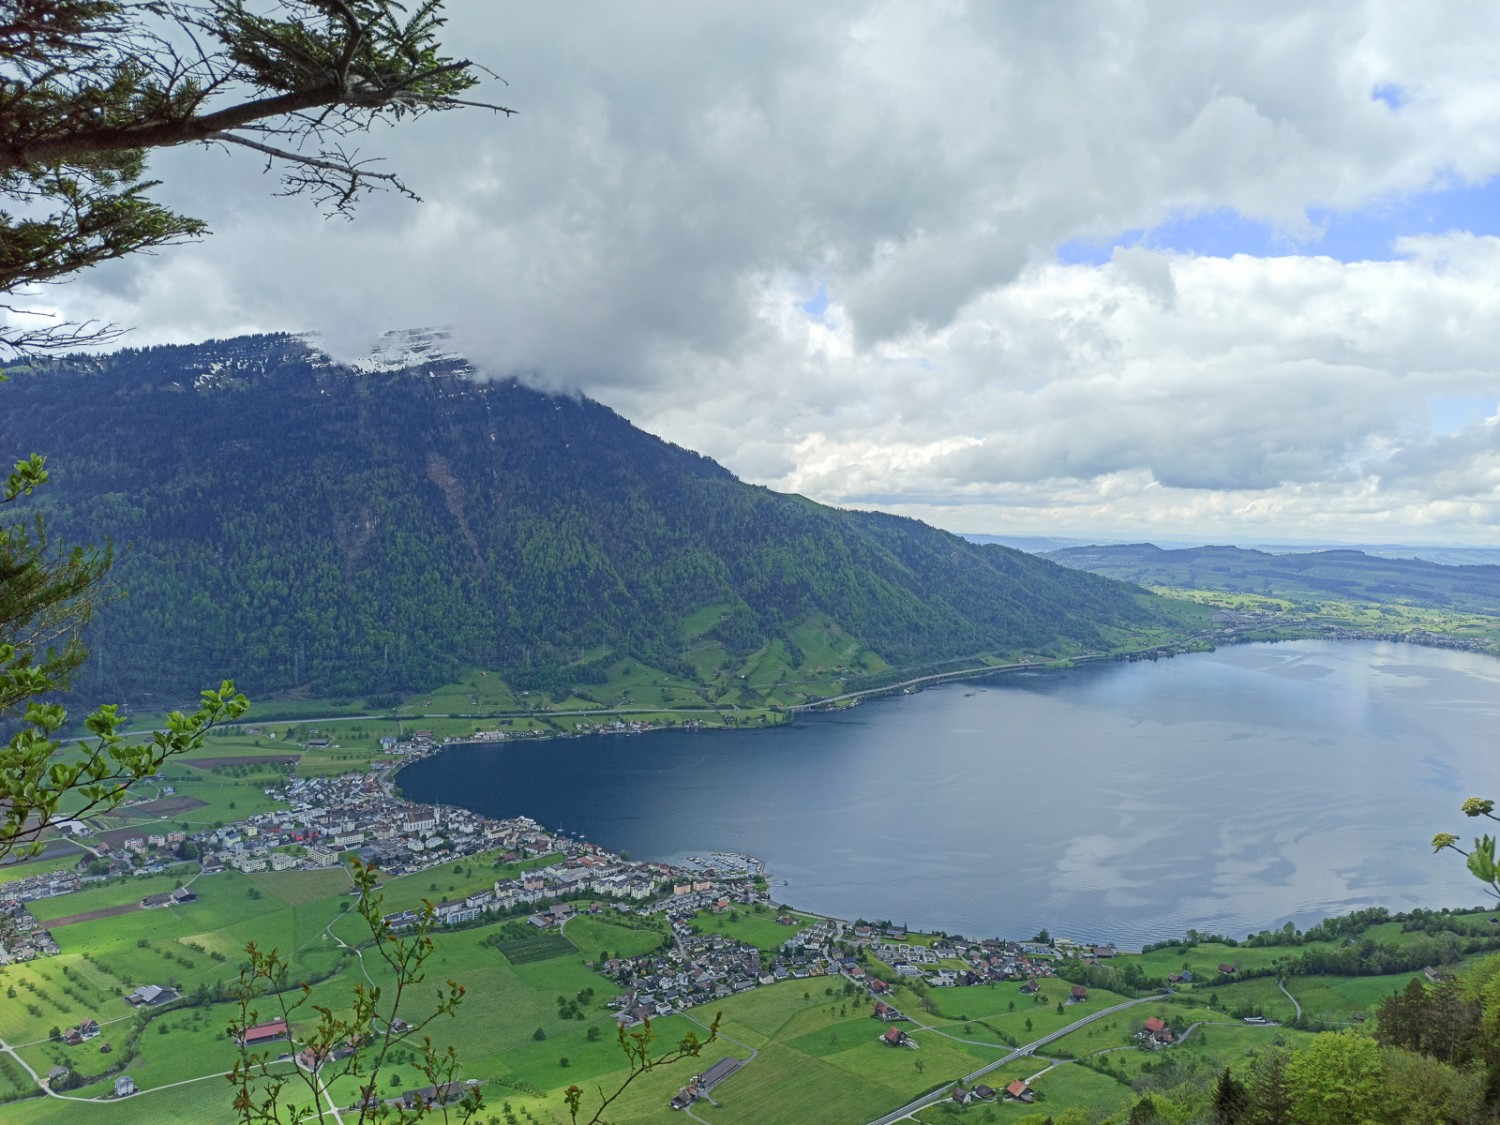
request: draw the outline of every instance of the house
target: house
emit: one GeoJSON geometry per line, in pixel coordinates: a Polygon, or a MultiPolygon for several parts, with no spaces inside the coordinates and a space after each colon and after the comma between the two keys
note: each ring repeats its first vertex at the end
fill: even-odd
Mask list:
{"type": "Polygon", "coordinates": [[[1034,1102],[1034,1092],[1024,1080],[1017,1079],[1008,1084],[1006,1088],[1007,1099],[1027,1103],[1034,1102]]]}
{"type": "Polygon", "coordinates": [[[1147,1045],[1153,1047],[1171,1044],[1174,1040],[1174,1035],[1163,1019],[1156,1017],[1148,1017],[1144,1025],[1142,1036],[1148,1041],[1147,1045]]]}
{"type": "Polygon", "coordinates": [[[78,1030],[84,1039],[97,1037],[101,1032],[98,1022],[92,1018],[86,1018],[78,1025],[78,1030]]]}
{"type": "Polygon", "coordinates": [[[126,1001],[135,1006],[154,1006],[162,1004],[176,998],[177,994],[173,989],[152,985],[147,985],[139,988],[125,997],[126,1001]]]}
{"type": "Polygon", "coordinates": [[[1086,1001],[1088,997],[1088,991],[1086,987],[1081,985],[1073,985],[1070,990],[1070,1002],[1079,1002],[1086,1001]]]}
{"type": "Polygon", "coordinates": [[[1020,988],[1021,993],[1027,995],[1032,995],[1038,992],[1040,987],[1035,977],[1031,977],[1020,988]]]}
{"type": "Polygon", "coordinates": [[[129,1096],[137,1092],[137,1088],[132,1078],[128,1075],[120,1075],[115,1079],[114,1086],[114,1097],[124,1097],[129,1096]]]}
{"type": "Polygon", "coordinates": [[[879,1037],[885,1044],[893,1047],[908,1046],[916,1049],[917,1045],[907,1034],[904,1030],[896,1027],[890,1027],[879,1037]]]}
{"type": "Polygon", "coordinates": [[[987,1085],[982,1084],[973,1088],[971,1092],[972,1096],[981,1101],[994,1101],[998,1096],[998,1092],[987,1085]]]}
{"type": "Polygon", "coordinates": [[[1232,965],[1225,963],[1218,964],[1218,973],[1225,975],[1231,975],[1237,972],[1237,966],[1232,965]]]}
{"type": "Polygon", "coordinates": [[[239,1037],[240,1046],[249,1047],[287,1037],[288,1033],[288,1024],[283,1018],[243,1029],[239,1037]]]}

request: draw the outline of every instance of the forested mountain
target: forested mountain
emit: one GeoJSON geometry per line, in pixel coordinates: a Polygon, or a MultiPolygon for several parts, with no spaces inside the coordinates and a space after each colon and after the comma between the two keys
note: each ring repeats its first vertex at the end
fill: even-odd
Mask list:
{"type": "Polygon", "coordinates": [[[292,336],[268,336],[61,360],[11,371],[0,391],[0,444],[15,455],[44,451],[53,480],[36,498],[55,533],[77,542],[113,541],[120,555],[112,576],[125,598],[105,608],[92,628],[88,689],[115,694],[181,696],[224,674],[257,694],[299,687],[334,696],[427,689],[470,665],[496,669],[518,684],[588,679],[603,663],[624,656],[688,674],[687,642],[719,642],[734,654],[751,652],[813,618],[844,632],[890,665],[905,667],[984,652],[1042,651],[1061,642],[1095,647],[1107,625],[1151,626],[1163,613],[1142,591],[996,546],[975,545],[907,518],[839,510],[742,483],[713,461],[645,434],[596,401],[539,393],[513,381],[475,383],[462,362],[427,351],[407,364],[343,368],[292,336]]]}
{"type": "Polygon", "coordinates": [[[1065,566],[1134,583],[1262,594],[1298,600],[1332,598],[1374,603],[1400,603],[1484,614],[1500,613],[1500,565],[1445,565],[1420,559],[1379,557],[1349,548],[1283,555],[1227,546],[1209,546],[1167,551],[1148,543],[1065,548],[1049,552],[1044,556],[1065,566]]]}

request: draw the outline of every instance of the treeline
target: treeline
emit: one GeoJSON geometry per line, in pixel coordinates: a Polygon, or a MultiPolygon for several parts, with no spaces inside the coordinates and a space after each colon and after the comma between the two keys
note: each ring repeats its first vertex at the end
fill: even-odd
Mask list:
{"type": "Polygon", "coordinates": [[[455,361],[398,373],[359,374],[337,367],[292,337],[257,337],[195,346],[138,350],[17,370],[1,389],[0,438],[8,450],[46,453],[53,481],[35,497],[56,536],[77,543],[113,542],[119,553],[112,580],[124,597],[101,613],[91,631],[86,690],[111,697],[186,696],[225,674],[256,695],[301,688],[328,697],[387,696],[452,682],[467,665],[496,669],[518,688],[552,690],[600,680],[610,661],[628,657],[678,675],[693,675],[686,651],[714,641],[740,657],[778,639],[792,648],[795,629],[811,618],[825,619],[897,667],[936,667],[983,652],[1102,646],[1105,628],[1169,625],[1165,609],[1141,591],[997,546],[979,546],[905,518],[838,510],[742,483],[710,460],[647,435],[596,402],[535,392],[513,382],[471,383],[455,361]],[[708,605],[723,610],[701,635],[686,635],[684,620],[708,605]]]}
{"type": "MultiPolygon", "coordinates": [[[[1320,975],[1345,976],[1380,976],[1453,965],[1467,957],[1500,950],[1500,925],[1489,932],[1475,932],[1463,922],[1474,916],[1443,911],[1421,910],[1395,914],[1378,906],[1323,920],[1301,932],[1289,923],[1281,930],[1260,932],[1242,943],[1223,935],[1189,930],[1185,937],[1144,945],[1145,954],[1165,950],[1189,951],[1202,944],[1256,947],[1284,947],[1289,951],[1265,966],[1237,965],[1234,979],[1320,975]],[[1403,933],[1422,933],[1423,937],[1402,942],[1376,941],[1367,931],[1389,921],[1401,922],[1403,933]]],[[[1069,957],[1056,963],[1057,976],[1072,982],[1133,995],[1165,988],[1170,983],[1163,977],[1147,975],[1136,960],[1091,963],[1069,957]]]]}

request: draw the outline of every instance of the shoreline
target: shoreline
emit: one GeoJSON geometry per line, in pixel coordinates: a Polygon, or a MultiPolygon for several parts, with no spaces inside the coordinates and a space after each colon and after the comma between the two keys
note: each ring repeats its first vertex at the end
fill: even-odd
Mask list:
{"type": "MultiPolygon", "coordinates": [[[[1443,872],[1434,880],[1394,879],[1376,899],[1338,889],[1337,893],[1258,904],[1246,898],[1243,906],[1271,905],[1275,913],[1238,909],[1244,896],[1229,892],[1215,897],[1208,910],[1183,910],[1178,907],[1205,904],[1179,903],[1166,892],[1150,896],[1157,909],[1153,916],[1136,909],[1113,910],[1087,895],[1064,895],[1042,911],[1043,900],[1017,901],[999,912],[953,902],[946,908],[924,884],[907,891],[871,879],[867,860],[856,860],[857,866],[842,872],[805,848],[807,832],[792,831],[797,847],[777,846],[784,834],[759,830],[754,810],[730,823],[696,812],[671,827],[673,801],[709,786],[732,793],[740,778],[759,789],[792,783],[786,779],[822,777],[831,780],[826,770],[798,764],[805,758],[796,749],[823,747],[817,727],[837,730],[840,768],[859,768],[856,752],[870,739],[879,737],[878,750],[892,740],[904,746],[911,736],[926,738],[932,716],[945,714],[961,702],[950,692],[946,704],[938,691],[928,709],[913,701],[897,711],[875,716],[827,719],[804,725],[767,745],[765,765],[753,767],[761,742],[701,743],[693,739],[672,740],[655,749],[597,743],[503,757],[487,755],[477,749],[421,772],[425,779],[415,791],[422,799],[478,803],[498,815],[528,813],[554,825],[567,825],[606,845],[673,863],[716,842],[768,856],[775,881],[790,880],[792,886],[774,888],[776,900],[826,917],[869,916],[908,918],[918,926],[967,932],[1051,927],[1056,932],[1111,935],[1126,948],[1179,938],[1189,928],[1216,930],[1240,937],[1273,921],[1309,925],[1326,916],[1379,903],[1397,911],[1440,906],[1444,903],[1471,901],[1443,872]],[[665,820],[656,827],[636,823],[611,804],[610,792],[636,793],[632,762],[637,760],[669,770],[689,769],[693,774],[672,783],[666,794],[650,798],[642,791],[640,809],[665,820]],[[499,786],[494,800],[483,801],[468,779],[503,775],[511,780],[499,786]],[[556,787],[532,788],[539,778],[570,778],[556,787]],[[895,721],[894,736],[879,733],[895,721]],[[606,779],[593,786],[587,778],[596,775],[606,779]],[[575,798],[566,792],[580,786],[575,798]],[[595,799],[596,787],[605,795],[595,799]]],[[[1354,646],[1334,643],[1355,638],[1300,638],[1341,668],[1348,662],[1366,659],[1402,664],[1429,646],[1401,650],[1383,639],[1361,639],[1354,646]]],[[[1045,666],[1031,663],[961,670],[970,677],[995,672],[1008,676],[1030,670],[1054,673],[1045,680],[1077,684],[1080,691],[1099,677],[1152,677],[1145,669],[1081,670],[1077,677],[1066,674],[1068,665],[1058,662],[1045,666]]],[[[428,747],[399,766],[395,776],[398,784],[412,780],[398,770],[447,747],[473,741],[460,736],[428,747]]],[[[1032,886],[1034,878],[1019,882],[1003,872],[984,875],[976,887],[1032,886]]],[[[1035,689],[1027,689],[1022,681],[995,679],[1002,693],[1020,690],[1025,697],[1047,688],[1040,678],[1035,689]]],[[[1238,645],[1216,658],[1235,664],[1256,664],[1260,657],[1234,655],[1238,645]]],[[[900,698],[901,687],[889,684],[884,691],[870,691],[866,697],[900,698]]],[[[922,680],[939,685],[961,678],[951,673],[937,673],[922,680]]],[[[1305,645],[1283,646],[1282,660],[1294,660],[1305,645]]],[[[902,751],[881,752],[876,758],[902,760],[902,751]]],[[[869,836],[868,818],[862,818],[858,838],[869,836]]],[[[999,721],[1000,711],[982,711],[991,721],[999,721]]],[[[1437,816],[1429,800],[1424,807],[1429,820],[1437,816]]],[[[904,863],[888,870],[906,873],[911,864],[904,863]]],[[[1420,660],[1443,662],[1448,658],[1435,654],[1420,660]]],[[[1097,665],[1112,662],[1109,657],[1086,662],[1097,665]]],[[[884,851],[860,851],[860,855],[885,855],[884,851]]],[[[967,719],[958,725],[974,727],[967,719]]]]}

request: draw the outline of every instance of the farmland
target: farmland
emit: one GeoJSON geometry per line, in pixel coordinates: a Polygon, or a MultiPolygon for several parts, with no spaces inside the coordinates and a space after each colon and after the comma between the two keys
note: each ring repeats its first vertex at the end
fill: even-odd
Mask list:
{"type": "MultiPolygon", "coordinates": [[[[128,1107],[112,1099],[112,1065],[130,1074],[141,1091],[127,1103],[134,1117],[148,1107],[153,1121],[231,1122],[226,1072],[237,1055],[225,1029],[241,1018],[233,993],[248,941],[287,955],[296,978],[312,982],[308,1002],[347,1012],[364,923],[348,906],[349,875],[330,869],[201,876],[190,881],[198,900],[168,909],[139,909],[141,896],[182,881],[173,874],[106,885],[32,904],[41,918],[99,914],[58,928],[60,955],[0,969],[0,982],[16,999],[0,1008],[0,1036],[35,1073],[67,1065],[85,1080],[68,1097],[106,1099],[98,1102],[24,1096],[34,1088],[18,1065],[0,1066],[8,1122],[114,1122],[128,1107]],[[91,1016],[102,1024],[100,1038],[70,1047],[51,1038],[51,1030],[91,1016]],[[152,982],[173,988],[180,998],[157,1008],[131,1009],[123,995],[152,982]]],[[[1014,981],[945,989],[897,980],[885,999],[912,1018],[901,1024],[916,1048],[891,1048],[864,987],[837,976],[813,975],[739,993],[703,1009],[653,1020],[651,1033],[662,1048],[720,1016],[719,1037],[700,1059],[686,1059],[634,1082],[618,1104],[620,1121],[674,1121],[666,1101],[692,1075],[726,1054],[747,1062],[695,1111],[714,1123],[777,1122],[796,1103],[800,1122],[867,1120],[1012,1051],[1130,998],[1100,987],[1074,1002],[1067,982],[1044,976],[1030,996],[1014,981]]],[[[465,1075],[481,1079],[490,1112],[561,1124],[566,1118],[559,1091],[572,1083],[609,1089],[628,1078],[609,1003],[618,987],[593,969],[601,955],[638,957],[661,945],[661,929],[585,910],[552,932],[505,937],[494,924],[437,933],[428,972],[432,980],[458,979],[467,989],[462,1005],[425,1032],[458,1050],[465,1075]]],[[[1115,958],[1116,970],[1133,961],[1151,976],[1202,963],[1207,979],[1077,1027],[1030,1057],[1006,1064],[985,1077],[991,1084],[1026,1079],[1042,1106],[1115,1109],[1130,1103],[1132,1083],[1164,1066],[1207,1075],[1272,1043],[1295,1043],[1310,1033],[1286,1026],[1245,1024],[1241,1011],[1289,1021],[1292,1005],[1272,976],[1224,981],[1212,969],[1231,958],[1245,970],[1265,969],[1284,951],[1204,944],[1115,958]],[[1138,1044],[1148,1014],[1185,1035],[1177,1046],[1150,1051],[1138,1044]]],[[[1328,1027],[1359,1019],[1417,974],[1369,977],[1294,976],[1285,983],[1309,1015],[1328,1027]]],[[[388,881],[382,890],[393,906],[418,902],[431,886],[459,894],[508,870],[477,858],[388,881]]],[[[694,926],[772,951],[805,926],[775,925],[775,911],[698,914],[694,926]]],[[[1000,1103],[968,1111],[943,1101],[916,1112],[920,1122],[1016,1120],[1025,1107],[1000,1103]]],[[[388,1062],[382,1095],[420,1084],[413,1051],[397,1043],[388,1062]]],[[[358,1098],[356,1079],[333,1078],[329,1088],[342,1105],[358,1098]]],[[[364,969],[376,984],[394,983],[377,959],[365,957],[364,969]]],[[[1406,938],[1397,922],[1369,927],[1388,942],[1406,938]]],[[[417,990],[407,1019],[418,1020],[432,992],[417,990]]],[[[1452,915],[1452,930],[1482,932],[1469,915],[1452,915]]],[[[894,975],[871,955],[862,959],[876,977],[894,975]]],[[[932,944],[932,935],[913,935],[912,946],[932,944]]]]}

